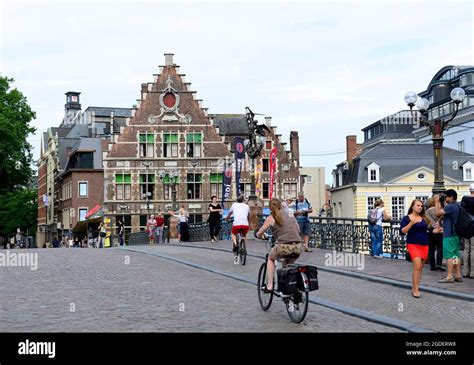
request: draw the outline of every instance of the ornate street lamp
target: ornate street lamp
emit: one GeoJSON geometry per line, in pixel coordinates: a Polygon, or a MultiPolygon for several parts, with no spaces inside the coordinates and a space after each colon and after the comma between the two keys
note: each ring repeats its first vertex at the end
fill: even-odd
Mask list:
{"type": "Polygon", "coordinates": [[[409,107],[412,116],[414,120],[419,120],[421,125],[428,127],[432,137],[434,153],[434,171],[435,173],[433,189],[432,188],[433,195],[440,194],[445,192],[443,168],[443,131],[449,128],[448,124],[456,117],[459,107],[465,96],[465,91],[461,87],[457,87],[452,90],[450,95],[455,107],[454,112],[450,115],[432,120],[428,120],[428,110],[430,103],[426,98],[419,98],[415,92],[408,92],[405,96],[405,101],[409,107]],[[416,115],[416,110],[413,109],[415,105],[422,117],[418,119],[416,115]]]}

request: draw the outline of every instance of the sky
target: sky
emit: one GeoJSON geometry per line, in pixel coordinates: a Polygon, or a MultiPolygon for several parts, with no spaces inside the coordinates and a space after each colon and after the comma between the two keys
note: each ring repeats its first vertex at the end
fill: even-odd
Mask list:
{"type": "Polygon", "coordinates": [[[35,160],[40,154],[40,134],[50,127],[59,125],[64,114],[65,91],[81,91],[82,110],[94,106],[131,107],[139,97],[141,83],[150,82],[164,63],[164,53],[174,53],[174,60],[210,113],[244,113],[247,105],[255,112],[270,116],[284,140],[288,141],[290,131],[297,130],[300,135],[301,164],[306,167],[326,167],[326,183],[332,184],[331,172],[336,164],[345,160],[345,136],[355,134],[362,143],[361,128],[405,108],[404,97],[407,91],[423,92],[437,71],[447,65],[474,65],[474,2],[467,1],[167,1],[40,1],[2,0],[0,4],[0,74],[15,78],[14,86],[24,93],[37,117],[33,122],[38,132],[29,138],[35,160]]]}

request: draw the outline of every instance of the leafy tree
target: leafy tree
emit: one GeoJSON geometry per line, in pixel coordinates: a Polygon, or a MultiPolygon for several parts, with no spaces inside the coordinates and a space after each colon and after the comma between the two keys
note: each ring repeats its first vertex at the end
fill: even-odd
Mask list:
{"type": "Polygon", "coordinates": [[[11,89],[11,83],[15,80],[5,77],[0,77],[0,195],[13,190],[17,185],[26,186],[31,182],[31,178],[33,174],[31,167],[32,160],[31,145],[27,142],[27,138],[30,133],[34,133],[36,129],[29,124],[35,118],[35,114],[28,105],[26,97],[16,89],[11,89]]]}
{"type": "Polygon", "coordinates": [[[37,191],[29,189],[22,189],[11,192],[8,192],[0,196],[0,236],[10,237],[16,233],[18,227],[26,236],[27,230],[30,236],[36,234],[37,216],[37,191]]]}

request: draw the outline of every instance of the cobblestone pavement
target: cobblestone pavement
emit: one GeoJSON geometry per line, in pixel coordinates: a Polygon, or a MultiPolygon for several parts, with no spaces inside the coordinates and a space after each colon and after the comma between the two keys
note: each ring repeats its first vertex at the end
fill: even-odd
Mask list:
{"type": "MultiPolygon", "coordinates": [[[[331,273],[319,270],[320,290],[310,294],[337,303],[408,322],[429,329],[441,332],[471,332],[474,327],[474,303],[429,293],[423,293],[420,299],[412,298],[411,290],[331,273]]],[[[133,246],[134,250],[138,249],[144,252],[159,253],[176,257],[215,268],[242,276],[255,281],[257,280],[258,270],[263,260],[247,256],[246,266],[233,265],[231,253],[184,247],[177,245],[163,245],[161,246],[133,246]]],[[[319,306],[310,306],[310,311],[319,310],[319,306]]]]}
{"type": "MultiPolygon", "coordinates": [[[[26,267],[0,267],[0,275],[2,282],[0,289],[0,332],[229,332],[397,332],[394,328],[376,324],[329,309],[310,304],[307,319],[300,325],[291,323],[281,300],[275,300],[268,312],[260,310],[255,286],[153,256],[117,249],[45,249],[41,250],[21,250],[22,253],[38,253],[38,268],[35,272],[26,267]]],[[[209,263],[214,263],[214,254],[210,255],[202,250],[160,246],[149,248],[182,257],[192,257],[196,260],[206,260],[209,255],[209,263]]],[[[246,272],[248,276],[255,277],[256,260],[246,267],[229,265],[221,253],[215,260],[232,271],[246,272]]]]}

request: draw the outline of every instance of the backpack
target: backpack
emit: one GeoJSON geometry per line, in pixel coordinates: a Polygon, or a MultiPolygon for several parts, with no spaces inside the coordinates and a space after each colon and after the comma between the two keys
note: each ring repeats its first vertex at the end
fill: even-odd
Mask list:
{"type": "Polygon", "coordinates": [[[461,205],[457,204],[459,211],[458,219],[455,225],[456,232],[459,237],[469,239],[474,236],[474,216],[469,214],[467,210],[461,205]]]}
{"type": "MultiPolygon", "coordinates": [[[[295,210],[298,210],[298,205],[299,199],[296,199],[295,204],[295,210]]],[[[307,199],[306,197],[304,200],[305,203],[307,203],[308,207],[311,208],[311,206],[308,200],[307,199]]]]}
{"type": "Polygon", "coordinates": [[[375,209],[370,210],[367,216],[367,220],[370,225],[374,225],[376,224],[378,220],[377,215],[377,208],[373,208],[375,209]]]}

